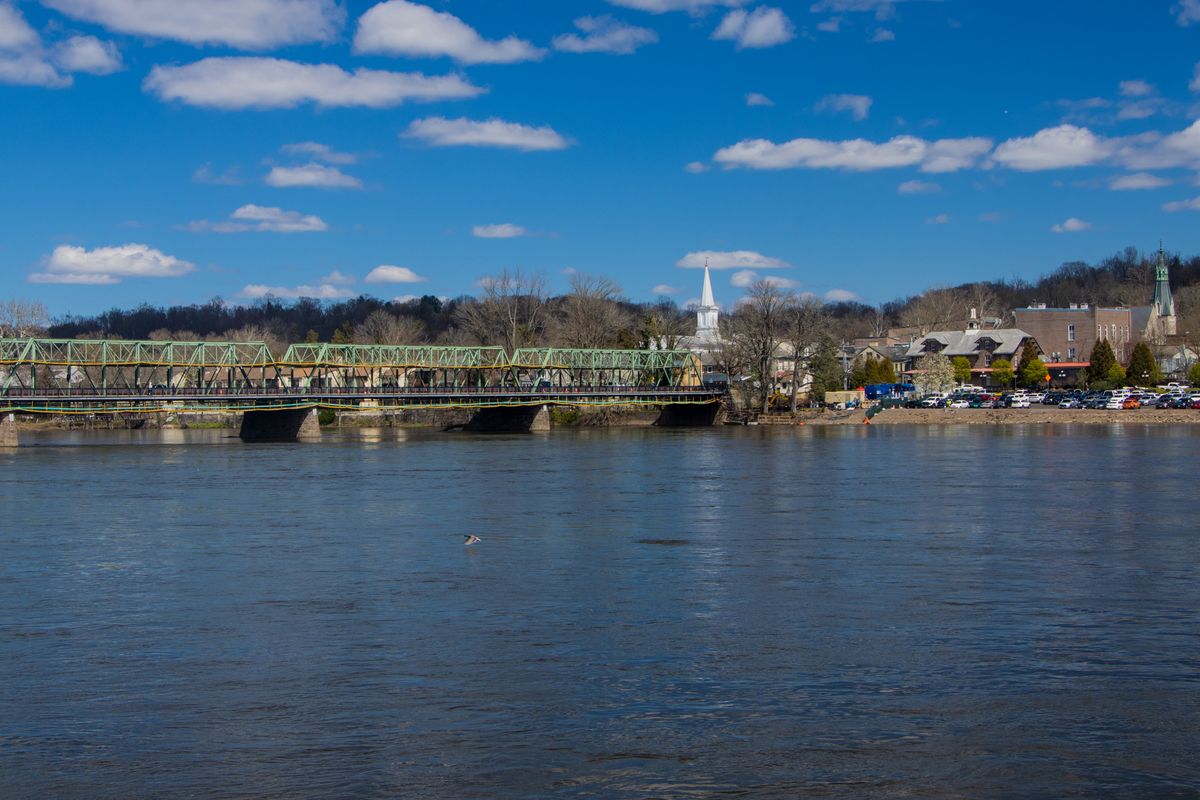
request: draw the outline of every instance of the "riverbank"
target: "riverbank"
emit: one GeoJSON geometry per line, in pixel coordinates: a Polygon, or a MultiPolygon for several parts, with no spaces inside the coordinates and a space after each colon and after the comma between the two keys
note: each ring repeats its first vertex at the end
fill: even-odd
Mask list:
{"type": "MultiPolygon", "coordinates": [[[[876,414],[870,421],[872,425],[1000,425],[1023,424],[1148,424],[1161,425],[1200,424],[1200,411],[1176,409],[1094,410],[1084,409],[1060,409],[1051,405],[1029,408],[977,409],[887,409],[876,414]]],[[[842,420],[861,424],[866,415],[860,412],[855,419],[842,420]]]]}

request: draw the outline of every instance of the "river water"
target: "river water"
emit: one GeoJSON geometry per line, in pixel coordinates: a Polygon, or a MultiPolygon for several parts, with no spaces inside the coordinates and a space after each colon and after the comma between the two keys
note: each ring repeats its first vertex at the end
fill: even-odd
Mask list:
{"type": "Polygon", "coordinates": [[[521,437],[355,430],[303,445],[246,445],[216,432],[40,433],[0,458],[0,791],[4,798],[144,798],[1155,797],[1200,797],[1200,507],[1196,479],[1198,433],[1166,427],[862,427],[834,429],[584,430],[521,437]]]}

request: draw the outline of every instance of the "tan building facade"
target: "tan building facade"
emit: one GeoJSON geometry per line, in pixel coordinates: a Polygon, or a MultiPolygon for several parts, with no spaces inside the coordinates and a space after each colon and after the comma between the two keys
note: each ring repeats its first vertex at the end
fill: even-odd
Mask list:
{"type": "Polygon", "coordinates": [[[1125,364],[1144,331],[1145,321],[1139,326],[1135,309],[1120,307],[1097,307],[1081,304],[1067,308],[1050,308],[1040,305],[1014,310],[1016,326],[1030,334],[1038,343],[1047,362],[1084,362],[1088,360],[1096,343],[1102,340],[1108,341],[1118,361],[1125,364]]]}

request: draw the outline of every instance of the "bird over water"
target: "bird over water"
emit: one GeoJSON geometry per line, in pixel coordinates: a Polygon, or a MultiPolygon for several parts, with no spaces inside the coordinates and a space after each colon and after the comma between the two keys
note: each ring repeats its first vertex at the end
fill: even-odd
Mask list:
{"type": "Polygon", "coordinates": [[[464,545],[468,546],[472,545],[481,541],[481,540],[478,536],[471,534],[464,534],[464,545]]]}

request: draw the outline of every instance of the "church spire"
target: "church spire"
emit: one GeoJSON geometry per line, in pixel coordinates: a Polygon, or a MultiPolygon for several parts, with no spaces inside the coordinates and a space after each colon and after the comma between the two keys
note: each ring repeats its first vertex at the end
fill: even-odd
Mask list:
{"type": "Polygon", "coordinates": [[[706,259],[701,302],[701,307],[714,307],[716,304],[714,298],[712,289],[708,264],[706,259]]]}
{"type": "Polygon", "coordinates": [[[1176,331],[1176,322],[1175,311],[1169,281],[1169,271],[1165,259],[1165,255],[1161,240],[1156,271],[1156,280],[1152,307],[1152,311],[1159,320],[1160,332],[1166,335],[1174,335],[1176,331]]]}
{"type": "Polygon", "coordinates": [[[712,289],[709,267],[706,259],[703,283],[701,301],[697,311],[697,337],[703,339],[714,340],[719,338],[719,308],[716,304],[712,289]]]}

